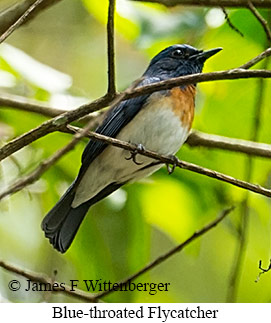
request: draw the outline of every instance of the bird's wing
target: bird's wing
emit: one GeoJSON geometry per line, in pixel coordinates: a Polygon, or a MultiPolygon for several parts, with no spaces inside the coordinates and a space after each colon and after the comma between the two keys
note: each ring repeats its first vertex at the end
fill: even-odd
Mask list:
{"type": "MultiPolygon", "coordinates": [[[[129,123],[140,110],[146,101],[150,94],[147,94],[123,101],[115,107],[109,111],[106,117],[102,123],[94,132],[107,136],[115,138],[121,130],[129,123]]],[[[77,179],[80,181],[86,170],[92,162],[92,161],[109,145],[103,142],[90,139],[82,155],[82,163],[77,179]]],[[[160,79],[156,77],[148,78],[141,81],[137,86],[138,87],[153,83],[160,81],[160,79]]]]}

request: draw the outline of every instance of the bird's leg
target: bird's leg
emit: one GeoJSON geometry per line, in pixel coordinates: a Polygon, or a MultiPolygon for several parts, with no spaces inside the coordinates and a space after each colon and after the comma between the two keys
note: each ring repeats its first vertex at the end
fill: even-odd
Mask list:
{"type": "Polygon", "coordinates": [[[136,149],[135,150],[130,152],[130,156],[125,158],[127,160],[131,160],[131,158],[133,162],[137,165],[141,165],[144,163],[140,162],[137,162],[136,159],[136,155],[137,155],[139,151],[144,151],[145,149],[145,148],[142,144],[138,144],[136,149]]]}
{"type": "Polygon", "coordinates": [[[171,168],[170,164],[166,164],[167,170],[169,175],[171,175],[174,171],[176,167],[178,162],[178,158],[174,155],[172,155],[168,156],[172,159],[172,166],[171,168]]]}

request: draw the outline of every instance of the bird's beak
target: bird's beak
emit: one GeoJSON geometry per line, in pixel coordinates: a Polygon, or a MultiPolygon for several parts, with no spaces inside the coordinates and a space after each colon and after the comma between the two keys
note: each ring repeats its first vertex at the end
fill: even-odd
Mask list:
{"type": "Polygon", "coordinates": [[[194,55],[189,58],[192,59],[196,59],[202,62],[202,63],[206,61],[209,58],[217,53],[223,49],[220,46],[219,48],[215,48],[210,50],[204,51],[201,52],[194,55]]]}

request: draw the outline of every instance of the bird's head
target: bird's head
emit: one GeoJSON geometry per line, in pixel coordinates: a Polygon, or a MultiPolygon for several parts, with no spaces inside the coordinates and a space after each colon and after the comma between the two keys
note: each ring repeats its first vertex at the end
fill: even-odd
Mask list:
{"type": "Polygon", "coordinates": [[[190,74],[199,73],[202,71],[204,63],[210,57],[219,52],[223,48],[217,48],[205,51],[197,49],[189,45],[183,44],[177,44],[166,48],[156,55],[151,61],[149,66],[143,76],[150,76],[159,77],[162,79],[166,79],[190,74]]]}

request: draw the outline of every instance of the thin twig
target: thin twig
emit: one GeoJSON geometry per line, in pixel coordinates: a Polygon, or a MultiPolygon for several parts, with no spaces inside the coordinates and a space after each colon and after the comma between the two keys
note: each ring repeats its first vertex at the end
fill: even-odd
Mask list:
{"type": "MultiPolygon", "coordinates": [[[[0,35],[7,31],[25,12],[35,1],[36,0],[22,0],[20,1],[15,3],[15,4],[0,12],[0,35]]],[[[24,24],[35,17],[38,13],[47,8],[61,1],[62,0],[44,0],[42,4],[40,5],[25,18],[23,24],[24,24]]]]}
{"type": "Polygon", "coordinates": [[[228,25],[229,25],[230,28],[236,32],[242,37],[244,37],[244,34],[235,26],[234,25],[231,21],[229,17],[228,13],[224,7],[222,5],[221,8],[223,12],[228,25]]]}
{"type": "Polygon", "coordinates": [[[31,5],[30,6],[9,28],[0,36],[0,44],[10,36],[10,34],[14,32],[17,28],[21,26],[30,14],[46,0],[37,0],[31,5]]]}
{"type": "MultiPolygon", "coordinates": [[[[248,219],[249,215],[248,198],[248,193],[247,193],[244,200],[241,204],[241,210],[240,208],[241,216],[241,221],[239,229],[238,227],[239,239],[238,244],[235,252],[234,259],[232,267],[230,274],[229,284],[226,299],[227,297],[227,302],[231,303],[236,301],[237,296],[237,292],[240,281],[241,272],[245,254],[245,248],[247,240],[248,219]]],[[[252,168],[248,165],[248,171],[252,168]]],[[[248,177],[246,175],[246,180],[248,177]]]]}
{"type": "MultiPolygon", "coordinates": [[[[204,227],[200,230],[195,232],[195,233],[182,243],[171,249],[169,251],[162,255],[157,258],[146,266],[139,270],[139,271],[120,282],[119,281],[118,286],[121,286],[121,284],[125,284],[129,282],[130,281],[134,280],[145,273],[149,271],[158,265],[164,262],[169,258],[177,253],[182,251],[184,248],[195,240],[203,235],[219,224],[234,208],[235,207],[231,207],[231,208],[224,210],[219,217],[218,217],[213,221],[204,227]]],[[[114,292],[114,289],[110,289],[102,292],[93,298],[96,299],[100,299],[98,298],[104,297],[113,292],[114,292]]]]}
{"type": "Polygon", "coordinates": [[[108,67],[108,94],[112,96],[112,98],[114,97],[116,93],[115,76],[115,60],[114,39],[114,27],[115,5],[115,0],[109,0],[108,14],[107,29],[107,45],[108,67]]]}
{"type": "Polygon", "coordinates": [[[263,17],[258,11],[255,7],[251,1],[248,1],[248,6],[250,10],[260,23],[262,26],[266,34],[267,39],[269,48],[271,45],[271,32],[267,22],[263,17]]]}
{"type": "Polygon", "coordinates": [[[267,48],[267,49],[254,58],[239,67],[241,69],[248,69],[255,65],[259,62],[268,57],[271,55],[271,48],[267,48]]]}

